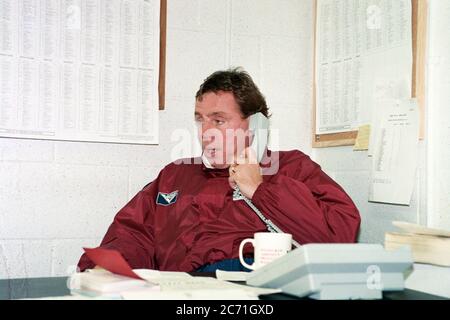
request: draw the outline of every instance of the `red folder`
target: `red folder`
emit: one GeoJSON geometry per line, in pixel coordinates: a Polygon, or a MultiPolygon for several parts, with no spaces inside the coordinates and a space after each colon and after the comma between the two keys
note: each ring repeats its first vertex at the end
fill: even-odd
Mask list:
{"type": "Polygon", "coordinates": [[[92,261],[98,266],[104,269],[113,273],[137,279],[143,279],[135,273],[127,262],[122,255],[118,251],[110,249],[98,248],[83,248],[86,254],[89,258],[92,261]]]}

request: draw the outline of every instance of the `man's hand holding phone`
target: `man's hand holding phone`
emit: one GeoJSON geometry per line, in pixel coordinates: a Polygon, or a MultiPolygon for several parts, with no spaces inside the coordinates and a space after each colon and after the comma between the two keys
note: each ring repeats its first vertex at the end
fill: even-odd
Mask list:
{"type": "Polygon", "coordinates": [[[234,163],[229,167],[229,182],[231,187],[233,188],[237,185],[243,195],[249,199],[252,199],[254,193],[258,187],[263,181],[263,178],[261,174],[261,169],[258,162],[255,152],[252,148],[247,148],[243,150],[241,155],[235,159],[234,163]]]}

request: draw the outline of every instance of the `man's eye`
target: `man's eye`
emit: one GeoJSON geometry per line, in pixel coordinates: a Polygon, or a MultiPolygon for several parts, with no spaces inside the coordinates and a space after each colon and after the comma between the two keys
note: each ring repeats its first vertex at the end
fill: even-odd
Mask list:
{"type": "Polygon", "coordinates": [[[217,125],[221,125],[225,123],[225,121],[216,119],[215,121],[214,119],[214,124],[217,125]]]}

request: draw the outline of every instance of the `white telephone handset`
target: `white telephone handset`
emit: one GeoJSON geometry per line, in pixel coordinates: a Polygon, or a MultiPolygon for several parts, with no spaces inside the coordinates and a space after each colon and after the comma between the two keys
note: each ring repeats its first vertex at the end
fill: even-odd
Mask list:
{"type": "Polygon", "coordinates": [[[257,156],[258,163],[262,161],[267,145],[268,141],[268,137],[269,121],[262,113],[258,112],[258,113],[254,114],[249,117],[249,129],[253,136],[250,148],[252,148],[257,156]]]}

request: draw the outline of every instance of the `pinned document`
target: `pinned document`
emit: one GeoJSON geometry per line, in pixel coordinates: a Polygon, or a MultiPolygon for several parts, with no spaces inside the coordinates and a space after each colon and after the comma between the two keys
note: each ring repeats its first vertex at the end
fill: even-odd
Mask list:
{"type": "Polygon", "coordinates": [[[381,110],[381,119],[376,134],[378,138],[374,147],[374,154],[371,171],[370,184],[369,201],[405,205],[409,205],[416,178],[418,151],[419,127],[419,111],[416,99],[388,99],[380,106],[381,110]]]}

